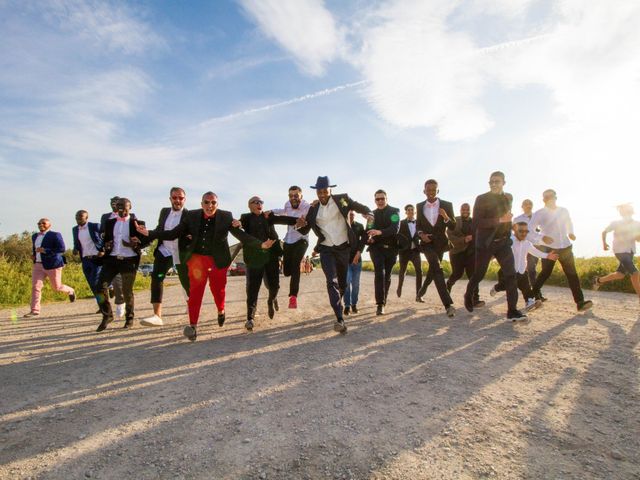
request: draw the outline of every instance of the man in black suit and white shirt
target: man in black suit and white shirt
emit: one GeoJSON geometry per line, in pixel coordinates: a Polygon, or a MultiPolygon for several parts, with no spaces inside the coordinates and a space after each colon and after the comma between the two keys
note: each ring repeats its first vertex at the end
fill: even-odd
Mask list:
{"type": "Polygon", "coordinates": [[[347,270],[352,246],[357,244],[356,234],[350,227],[348,220],[349,211],[353,210],[364,215],[373,221],[373,217],[369,208],[353,200],[346,194],[332,194],[330,189],[336,186],[331,185],[328,176],[319,176],[313,188],[317,191],[318,202],[313,202],[305,219],[308,224],[298,230],[305,235],[312,228],[318,238],[318,242],[314,250],[320,254],[321,265],[326,278],[329,300],[336,317],[334,325],[334,330],[341,333],[346,333],[347,329],[343,319],[342,297],[346,287],[347,270]]]}
{"type": "MultiPolygon", "coordinates": [[[[115,297],[114,302],[115,302],[116,310],[115,315],[116,319],[120,319],[124,317],[125,313],[125,300],[123,290],[122,278],[120,274],[117,274],[112,281],[108,291],[110,297],[115,297]]],[[[118,217],[117,202],[120,198],[119,196],[115,196],[110,199],[111,212],[103,213],[100,220],[100,230],[103,240],[108,220],[118,217]]]]}
{"type": "Polygon", "coordinates": [[[447,289],[442,268],[440,263],[443,255],[449,248],[449,241],[445,230],[455,228],[455,217],[452,204],[437,197],[439,191],[437,180],[430,179],[425,182],[424,190],[427,200],[417,203],[417,228],[420,239],[420,249],[425,256],[429,265],[429,271],[424,284],[418,296],[422,297],[432,279],[435,283],[442,303],[446,310],[447,316],[452,317],[456,314],[453,302],[447,289]]]}
{"type": "Polygon", "coordinates": [[[401,297],[406,270],[409,262],[413,263],[416,279],[416,302],[424,302],[418,295],[422,284],[422,268],[420,251],[419,246],[420,239],[417,233],[415,215],[415,209],[413,205],[409,204],[404,207],[406,218],[400,222],[400,226],[398,235],[399,255],[399,261],[400,265],[397,292],[397,296],[401,297]]]}

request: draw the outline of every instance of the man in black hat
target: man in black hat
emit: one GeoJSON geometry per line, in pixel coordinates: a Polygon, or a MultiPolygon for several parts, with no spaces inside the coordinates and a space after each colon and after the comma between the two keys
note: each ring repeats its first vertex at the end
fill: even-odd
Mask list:
{"type": "Polygon", "coordinates": [[[342,297],[346,287],[347,270],[352,249],[358,248],[358,242],[355,234],[349,225],[348,218],[349,211],[353,210],[366,216],[369,220],[373,222],[373,215],[369,208],[353,200],[346,194],[332,194],[331,189],[337,185],[331,185],[328,176],[319,176],[315,185],[310,187],[316,189],[318,201],[314,201],[305,218],[307,225],[299,229],[300,233],[305,234],[312,228],[319,239],[314,251],[319,252],[322,269],[325,275],[330,303],[336,317],[333,330],[346,334],[347,328],[344,323],[343,316],[342,297]]]}

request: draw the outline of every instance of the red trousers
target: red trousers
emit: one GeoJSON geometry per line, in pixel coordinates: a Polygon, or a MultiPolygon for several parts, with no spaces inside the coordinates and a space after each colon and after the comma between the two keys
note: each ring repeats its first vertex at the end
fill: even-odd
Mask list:
{"type": "Polygon", "coordinates": [[[198,254],[193,254],[187,263],[190,287],[188,303],[189,319],[191,325],[197,325],[203,297],[207,282],[208,281],[218,311],[221,312],[225,310],[225,299],[228,267],[220,268],[216,266],[212,257],[198,254]]]}

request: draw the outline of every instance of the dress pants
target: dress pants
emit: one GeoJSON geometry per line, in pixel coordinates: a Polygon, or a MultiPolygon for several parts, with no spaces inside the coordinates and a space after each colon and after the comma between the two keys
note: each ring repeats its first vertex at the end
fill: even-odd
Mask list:
{"type": "Polygon", "coordinates": [[[397,256],[397,250],[394,248],[384,248],[384,246],[373,245],[369,247],[369,253],[374,266],[374,275],[375,299],[377,305],[385,305],[391,283],[392,269],[396,262],[397,256]]]}
{"type": "MultiPolygon", "coordinates": [[[[575,302],[578,305],[584,302],[584,296],[580,285],[580,281],[576,271],[574,257],[572,251],[572,245],[565,248],[554,249],[540,245],[539,249],[545,252],[553,250],[559,255],[559,261],[567,279],[575,302]]],[[[533,286],[533,291],[537,299],[541,297],[540,290],[553,271],[555,265],[555,261],[545,259],[541,259],[542,269],[533,286]]]]}
{"type": "MultiPolygon", "coordinates": [[[[528,299],[534,298],[534,294],[531,285],[529,281],[529,276],[527,272],[523,273],[516,273],[517,286],[521,293],[526,303],[528,299]]],[[[504,280],[504,276],[501,269],[498,273],[498,283],[494,285],[493,289],[497,292],[505,291],[506,288],[504,280]]]]}
{"type": "Polygon", "coordinates": [[[529,277],[530,284],[533,285],[535,284],[537,278],[537,274],[536,270],[539,260],[535,255],[527,254],[527,273],[529,277]]]}
{"type": "MultiPolygon", "coordinates": [[[[471,251],[467,250],[453,254],[449,254],[452,272],[446,283],[447,288],[450,292],[455,283],[466,273],[468,280],[472,277],[475,267],[475,252],[472,248],[471,251]]],[[[479,288],[476,288],[473,295],[474,302],[479,301],[479,288]]]]}
{"type": "Polygon", "coordinates": [[[429,266],[429,270],[425,278],[425,280],[418,294],[419,297],[424,296],[429,285],[434,280],[439,296],[444,307],[447,308],[453,304],[453,302],[447,289],[441,264],[443,253],[428,245],[425,246],[423,246],[423,252],[427,260],[429,266]]]}
{"type": "Polygon", "coordinates": [[[292,244],[284,243],[283,250],[283,273],[285,277],[291,276],[290,283],[289,296],[297,296],[299,291],[300,276],[301,270],[301,264],[308,247],[308,241],[304,239],[301,239],[292,244]]]}
{"type": "Polygon", "coordinates": [[[321,266],[326,279],[327,288],[330,304],[338,320],[342,320],[343,316],[342,301],[342,297],[346,289],[347,281],[347,274],[350,252],[349,246],[346,242],[339,246],[328,246],[320,245],[316,248],[319,253],[321,266]]]}
{"type": "MultiPolygon", "coordinates": [[[[150,303],[162,303],[163,295],[163,285],[168,270],[174,266],[173,257],[172,255],[166,257],[159,253],[154,260],[153,269],[151,275],[151,298],[150,303]]],[[[175,266],[182,287],[188,296],[189,290],[188,270],[186,264],[177,264],[175,266]]]]}
{"type": "Polygon", "coordinates": [[[54,291],[65,293],[70,296],[74,292],[73,288],[63,284],[61,280],[63,267],[47,270],[43,268],[42,263],[34,263],[32,269],[32,284],[31,307],[31,312],[36,313],[40,313],[41,292],[44,285],[44,281],[47,277],[54,291]]]}
{"type": "Polygon", "coordinates": [[[203,297],[206,286],[208,281],[218,312],[224,311],[225,305],[227,274],[228,267],[218,268],[215,264],[213,257],[206,255],[192,254],[187,263],[190,289],[188,302],[189,320],[191,325],[197,325],[203,297]]]}
{"type": "Polygon", "coordinates": [[[113,320],[113,314],[109,299],[108,290],[109,286],[118,273],[122,280],[122,293],[124,298],[125,310],[125,318],[126,322],[132,322],[134,317],[134,300],[133,287],[135,280],[139,259],[137,256],[129,257],[118,257],[109,255],[104,257],[104,261],[99,280],[100,288],[98,296],[98,301],[103,318],[103,322],[106,319],[113,320]]]}
{"type": "Polygon", "coordinates": [[[360,259],[357,264],[349,263],[347,273],[347,283],[344,294],[344,307],[350,307],[357,304],[359,296],[360,279],[362,268],[362,262],[360,259]]]}
{"type": "Polygon", "coordinates": [[[277,296],[279,289],[279,257],[273,257],[264,266],[258,267],[251,267],[247,268],[246,275],[247,314],[248,318],[253,319],[255,312],[261,284],[264,278],[265,285],[269,292],[268,299],[270,301],[274,300],[277,296]]]}
{"type": "Polygon", "coordinates": [[[475,270],[467,285],[465,296],[472,297],[485,275],[492,257],[495,257],[499,264],[503,273],[505,288],[507,295],[508,311],[513,313],[517,308],[517,303],[518,295],[516,279],[515,262],[511,245],[511,238],[491,242],[488,246],[481,248],[476,244],[475,257],[475,270]]]}
{"type": "Polygon", "coordinates": [[[416,296],[419,292],[422,284],[422,267],[420,251],[417,249],[412,249],[408,250],[399,251],[399,265],[398,293],[400,296],[401,293],[408,264],[410,262],[413,264],[415,272],[416,282],[416,296]]]}
{"type": "Polygon", "coordinates": [[[102,269],[102,259],[97,257],[83,257],[81,261],[83,273],[92,292],[95,296],[98,293],[100,285],[99,280],[100,273],[102,269]]]}

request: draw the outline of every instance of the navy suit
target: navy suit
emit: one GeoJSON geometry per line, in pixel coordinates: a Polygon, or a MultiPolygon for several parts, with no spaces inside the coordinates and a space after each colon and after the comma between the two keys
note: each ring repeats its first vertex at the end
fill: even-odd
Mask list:
{"type": "MultiPolygon", "coordinates": [[[[51,270],[57,268],[63,267],[66,263],[63,257],[66,248],[62,236],[59,232],[49,231],[45,233],[41,246],[45,251],[40,254],[42,266],[45,270],[51,270]]],[[[39,234],[37,233],[32,235],[32,257],[34,262],[36,261],[35,242],[39,234]]]]}
{"type": "MultiPolygon", "coordinates": [[[[94,295],[97,294],[99,285],[99,277],[102,266],[102,258],[97,256],[92,256],[84,255],[82,249],[82,245],[79,239],[79,227],[77,225],[72,228],[73,244],[73,249],[78,252],[81,258],[83,272],[88,283],[94,295]]],[[[87,222],[86,225],[88,229],[90,238],[99,252],[103,246],[100,229],[100,225],[96,223],[87,222]]]]}

